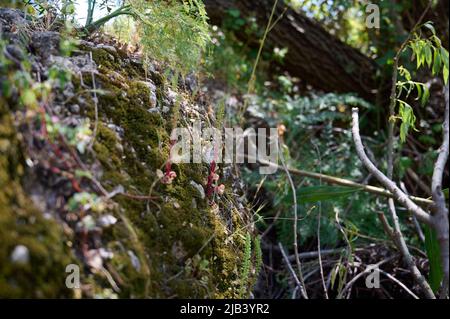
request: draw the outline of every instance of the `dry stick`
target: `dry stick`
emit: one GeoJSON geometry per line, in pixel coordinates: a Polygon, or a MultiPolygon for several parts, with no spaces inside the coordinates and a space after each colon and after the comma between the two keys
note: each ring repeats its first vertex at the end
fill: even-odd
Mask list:
{"type": "MultiPolygon", "coordinates": [[[[411,212],[416,215],[418,219],[425,223],[432,224],[433,222],[432,216],[428,214],[420,207],[410,200],[408,196],[400,190],[394,182],[377,169],[367,156],[364,150],[359,131],[359,119],[358,108],[353,108],[352,116],[353,120],[352,132],[357,153],[364,165],[378,180],[381,183],[389,190],[393,193],[396,199],[411,212]]],[[[411,272],[415,279],[422,289],[427,297],[428,298],[435,298],[433,291],[418,269],[409,251],[403,236],[400,230],[400,226],[393,199],[389,199],[389,209],[391,213],[394,224],[394,232],[395,242],[411,272]]]]}
{"type": "Polygon", "coordinates": [[[324,292],[325,299],[329,299],[328,293],[325,281],[323,267],[321,249],[320,231],[321,225],[321,205],[319,208],[318,218],[317,235],[318,259],[321,278],[322,284],[324,292]]]}
{"type": "MultiPolygon", "coordinates": [[[[409,294],[415,299],[419,299],[419,297],[413,292],[404,284],[393,276],[387,272],[379,268],[375,271],[378,271],[383,274],[391,280],[397,284],[401,287],[409,294]]],[[[369,267],[367,268],[369,271],[374,268],[369,267]]],[[[359,274],[363,275],[365,273],[363,272],[359,274]]]]}
{"type": "MultiPolygon", "coordinates": [[[[318,251],[304,252],[299,254],[299,258],[302,259],[308,259],[317,258],[319,255],[323,257],[328,256],[330,256],[340,254],[345,251],[348,250],[348,246],[344,248],[329,249],[318,251]]],[[[362,252],[366,250],[363,248],[357,248],[352,251],[354,252],[362,252]]],[[[296,256],[292,255],[288,257],[289,261],[294,261],[295,257],[296,256]]]]}
{"type": "Polygon", "coordinates": [[[358,274],[349,281],[344,287],[339,294],[338,293],[337,299],[342,299],[342,297],[348,289],[350,289],[356,281],[364,275],[370,272],[374,269],[379,269],[380,266],[393,260],[398,256],[393,256],[389,258],[381,261],[376,264],[372,265],[368,267],[363,271],[358,274]]]}
{"type": "MultiPolygon", "coordinates": [[[[294,209],[294,221],[293,225],[294,239],[294,251],[296,263],[298,269],[299,277],[303,287],[305,288],[304,290],[300,289],[302,294],[305,299],[308,299],[308,294],[307,296],[306,288],[303,277],[301,264],[299,256],[298,247],[298,236],[297,232],[298,214],[298,208],[297,199],[296,188],[285,162],[283,153],[281,150],[280,155],[280,159],[287,176],[293,193],[294,209]]],[[[281,140],[277,145],[280,145],[281,140]]]]}
{"type": "Polygon", "coordinates": [[[405,285],[393,276],[390,274],[380,269],[378,271],[383,274],[394,282],[398,284],[401,287],[409,294],[410,294],[413,298],[418,299],[420,298],[415,294],[405,285]]]}
{"type": "Polygon", "coordinates": [[[306,293],[306,287],[305,287],[303,282],[300,282],[300,281],[290,262],[289,261],[283,246],[279,241],[278,245],[282,254],[283,258],[284,259],[287,266],[296,283],[297,287],[299,287],[300,290],[303,296],[307,299],[307,297],[305,297],[306,293]]]}
{"type": "Polygon", "coordinates": [[[396,212],[395,204],[393,199],[389,199],[388,204],[394,226],[394,242],[401,253],[406,264],[410,270],[415,280],[419,285],[425,294],[427,298],[432,299],[436,298],[432,289],[429,284],[416,265],[415,261],[408,248],[405,240],[400,228],[400,224],[398,216],[396,212]]]}
{"type": "MultiPolygon", "coordinates": [[[[293,168],[288,168],[289,174],[305,177],[322,180],[324,182],[331,184],[339,185],[347,187],[359,188],[362,191],[385,197],[392,198],[396,197],[388,190],[374,186],[361,184],[350,180],[332,176],[301,170],[293,168]]],[[[427,206],[431,205],[434,203],[432,200],[424,198],[412,196],[409,196],[409,199],[417,203],[427,206]]],[[[283,170],[283,167],[273,163],[260,159],[254,159],[255,160],[262,165],[270,166],[278,170],[283,170]]],[[[246,156],[244,156],[248,159],[253,159],[253,158],[246,156]]]]}
{"type": "Polygon", "coordinates": [[[445,102],[445,111],[443,129],[443,143],[439,150],[438,158],[435,164],[432,180],[432,196],[435,203],[435,213],[434,217],[435,221],[435,225],[434,225],[440,245],[441,259],[444,275],[444,276],[440,298],[445,298],[447,294],[449,279],[449,230],[448,209],[446,206],[446,201],[442,189],[442,180],[449,153],[449,91],[448,83],[444,88],[445,102]]]}

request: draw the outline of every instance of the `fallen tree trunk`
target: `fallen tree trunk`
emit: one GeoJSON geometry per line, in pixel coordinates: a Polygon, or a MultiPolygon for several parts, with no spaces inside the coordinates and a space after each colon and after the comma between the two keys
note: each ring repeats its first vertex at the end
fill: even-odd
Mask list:
{"type": "MultiPolygon", "coordinates": [[[[377,67],[373,60],[367,57],[355,49],[347,45],[329,33],[318,23],[298,12],[288,9],[282,18],[271,31],[268,36],[268,41],[270,45],[282,48],[288,48],[289,50],[284,60],[284,67],[292,75],[298,77],[315,88],[323,91],[343,93],[353,92],[370,101],[374,101],[377,87],[374,77],[377,67]]],[[[221,25],[229,9],[235,8],[240,10],[243,16],[255,16],[260,27],[266,26],[274,2],[270,0],[204,0],[212,24],[221,25]]],[[[285,11],[285,6],[282,0],[276,9],[276,16],[280,16],[285,11]]],[[[247,36],[243,32],[237,35],[243,38],[247,36]]]]}

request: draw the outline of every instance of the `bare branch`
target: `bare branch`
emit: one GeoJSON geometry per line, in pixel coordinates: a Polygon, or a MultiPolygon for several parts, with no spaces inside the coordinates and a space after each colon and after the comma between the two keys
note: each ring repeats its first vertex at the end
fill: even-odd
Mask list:
{"type": "Polygon", "coordinates": [[[416,215],[419,220],[429,225],[433,223],[431,215],[424,211],[421,207],[416,204],[404,193],[401,190],[395,183],[384,175],[370,160],[367,156],[364,150],[359,131],[359,117],[358,108],[353,108],[352,116],[353,120],[352,131],[357,153],[364,165],[384,187],[388,190],[393,194],[393,198],[396,200],[406,208],[412,213],[416,215]]]}
{"type": "MultiPolygon", "coordinates": [[[[305,289],[299,289],[305,299],[308,299],[308,297],[305,286],[303,277],[301,264],[299,256],[298,247],[298,232],[297,228],[298,218],[298,206],[297,201],[296,188],[289,171],[287,168],[282,150],[280,150],[280,157],[282,164],[287,176],[293,193],[294,211],[294,223],[293,227],[294,243],[293,242],[294,249],[295,259],[298,270],[300,280],[302,284],[302,287],[305,287],[305,289]]],[[[280,141],[277,145],[281,145],[280,141]]]]}
{"type": "Polygon", "coordinates": [[[304,285],[304,283],[300,282],[299,278],[297,277],[296,273],[293,268],[290,262],[282,244],[280,243],[278,243],[278,245],[282,254],[284,260],[289,270],[295,281],[297,286],[300,290],[303,296],[307,295],[306,294],[306,288],[304,285]]]}
{"type": "Polygon", "coordinates": [[[342,290],[341,290],[336,298],[341,300],[344,295],[353,285],[358,279],[371,272],[375,269],[380,269],[380,266],[386,263],[388,263],[398,257],[394,255],[375,264],[369,266],[361,272],[359,273],[355,276],[348,282],[346,284],[342,290]]]}
{"type": "Polygon", "coordinates": [[[393,221],[394,226],[393,233],[394,241],[402,256],[404,261],[411,272],[412,275],[416,282],[417,282],[427,298],[432,299],[436,298],[430,286],[415,264],[415,261],[410,253],[400,228],[400,224],[393,199],[389,199],[388,204],[389,208],[393,221]]]}
{"type": "Polygon", "coordinates": [[[435,227],[440,246],[441,254],[441,260],[444,273],[443,292],[442,296],[445,296],[447,293],[449,277],[449,230],[448,209],[446,206],[446,201],[442,189],[442,181],[445,168],[449,154],[449,87],[447,84],[444,89],[445,101],[445,111],[443,129],[443,143],[439,150],[439,154],[435,165],[432,180],[432,196],[435,203],[435,227]]]}
{"type": "MultiPolygon", "coordinates": [[[[354,141],[357,153],[364,165],[377,179],[381,183],[394,194],[394,198],[416,216],[421,221],[431,225],[433,221],[432,216],[427,213],[412,201],[409,198],[405,193],[400,190],[394,182],[377,169],[367,156],[364,150],[359,131],[359,119],[358,108],[353,108],[352,116],[353,120],[353,124],[352,128],[354,141]]],[[[428,298],[435,298],[434,293],[427,282],[418,269],[408,249],[405,241],[400,229],[400,226],[393,199],[389,199],[388,204],[394,224],[394,228],[392,233],[395,242],[402,255],[405,262],[408,266],[412,274],[428,298]]],[[[389,173],[392,177],[392,170],[389,170],[389,173]]]]}

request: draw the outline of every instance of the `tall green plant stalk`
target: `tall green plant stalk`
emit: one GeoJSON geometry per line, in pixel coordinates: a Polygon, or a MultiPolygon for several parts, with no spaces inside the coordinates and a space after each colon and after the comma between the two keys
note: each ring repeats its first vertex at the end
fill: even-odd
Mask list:
{"type": "Polygon", "coordinates": [[[85,29],[89,32],[92,32],[98,29],[105,24],[110,20],[121,15],[127,15],[134,16],[134,13],[132,9],[131,5],[124,5],[107,15],[97,20],[86,25],[85,29]]]}
{"type": "Polygon", "coordinates": [[[96,0],[88,0],[88,8],[86,21],[85,25],[86,27],[93,23],[93,15],[96,3],[96,0]]]}

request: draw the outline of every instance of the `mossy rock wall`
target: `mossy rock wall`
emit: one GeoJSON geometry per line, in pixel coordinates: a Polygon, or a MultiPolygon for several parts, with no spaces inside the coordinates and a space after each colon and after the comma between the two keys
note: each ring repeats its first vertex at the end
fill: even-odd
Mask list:
{"type": "Polygon", "coordinates": [[[70,297],[73,293],[64,285],[65,279],[65,266],[76,262],[69,247],[66,245],[67,239],[62,229],[54,219],[45,217],[42,211],[36,208],[22,188],[21,182],[24,177],[24,168],[22,164],[23,159],[9,110],[4,100],[0,99],[0,296],[11,298],[23,297],[32,298],[45,298],[70,297]],[[17,246],[25,246],[29,250],[21,262],[13,262],[11,255],[17,246]]]}
{"type": "MultiPolygon", "coordinates": [[[[158,170],[164,169],[169,153],[169,134],[173,126],[189,122],[192,115],[187,109],[196,102],[191,92],[174,88],[178,97],[175,102],[161,72],[153,71],[145,74],[143,65],[113,47],[83,42],[73,56],[92,56],[96,69],[72,74],[69,99],[59,90],[50,106],[60,119],[90,119],[92,127],[98,111],[98,121],[93,152],[78,155],[93,178],[75,177],[62,183],[70,189],[61,195],[68,203],[76,192],[69,187],[76,182],[82,189],[102,196],[105,206],[100,213],[92,210],[68,212],[67,203],[59,207],[46,207],[50,212],[42,211],[41,197],[31,195],[33,187],[49,192],[47,183],[42,181],[37,167],[24,169],[30,146],[20,124],[20,115],[26,111],[14,104],[14,99],[1,99],[0,155],[0,297],[100,297],[165,298],[232,298],[247,297],[257,274],[256,253],[247,254],[253,227],[250,211],[237,201],[239,190],[229,187],[223,196],[217,196],[212,203],[193,186],[193,182],[204,187],[208,174],[208,166],[200,164],[183,164],[171,166],[178,176],[170,186],[159,182],[158,170]],[[87,213],[96,222],[106,214],[116,217],[117,221],[113,226],[103,228],[95,227],[96,236],[76,230],[87,213]],[[81,266],[81,287],[75,290],[65,288],[65,267],[72,262],[81,266]],[[16,245],[25,245],[29,250],[30,258],[26,266],[12,263],[11,255],[16,245]],[[102,257],[101,267],[93,267],[86,257],[86,251],[101,251],[108,251],[109,257],[102,257]],[[113,192],[120,186],[127,194],[118,193],[108,199],[100,192],[97,183],[107,192],[113,192]],[[80,108],[75,116],[68,111],[74,103],[80,108]],[[94,103],[92,88],[94,84],[98,92],[98,103],[94,103]],[[151,192],[152,199],[141,200],[151,192]]],[[[57,65],[72,58],[52,57],[48,64],[57,65]]],[[[206,106],[201,106],[195,118],[205,114],[206,106]]],[[[49,148],[43,147],[39,151],[44,158],[49,148]]]]}

